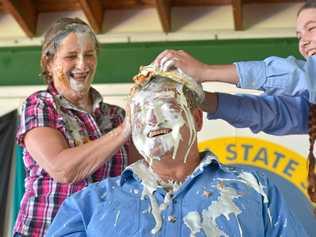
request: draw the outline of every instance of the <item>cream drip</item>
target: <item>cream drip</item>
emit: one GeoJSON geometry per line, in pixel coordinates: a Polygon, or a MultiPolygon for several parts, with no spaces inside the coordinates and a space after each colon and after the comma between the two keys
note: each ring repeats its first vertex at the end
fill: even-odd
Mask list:
{"type": "Polygon", "coordinates": [[[189,212],[183,219],[185,225],[189,228],[191,232],[190,237],[195,237],[197,233],[199,233],[200,232],[202,227],[201,226],[201,218],[200,214],[196,211],[191,211],[193,212],[189,212]]]}
{"type": "MultiPolygon", "coordinates": [[[[196,233],[200,232],[201,228],[207,237],[219,237],[223,236],[228,237],[226,233],[220,229],[215,220],[222,215],[228,220],[231,218],[228,216],[232,214],[238,216],[241,212],[238,206],[234,203],[233,199],[239,198],[240,196],[235,189],[221,185],[217,185],[217,189],[219,190],[219,196],[218,200],[212,202],[210,206],[206,209],[202,210],[202,214],[195,211],[190,212],[182,219],[186,225],[191,231],[191,237],[194,237],[196,233]]],[[[240,236],[242,236],[242,232],[240,224],[239,225],[240,236]]]]}
{"type": "MultiPolygon", "coordinates": [[[[241,179],[218,179],[224,181],[224,180],[229,181],[238,181],[244,183],[250,187],[251,187],[258,193],[263,197],[263,201],[264,203],[268,203],[269,201],[268,197],[264,190],[264,186],[258,181],[254,175],[249,172],[245,172],[245,171],[241,173],[237,176],[241,179]]],[[[270,209],[268,209],[268,214],[270,222],[271,224],[272,222],[272,218],[270,209]]]]}
{"type": "Polygon", "coordinates": [[[151,231],[152,234],[156,234],[160,231],[162,224],[162,219],[161,212],[166,209],[169,205],[172,199],[172,195],[176,192],[181,184],[180,183],[172,182],[167,183],[162,181],[159,177],[151,168],[147,166],[143,160],[135,163],[130,166],[130,167],[133,172],[141,181],[144,188],[141,197],[142,201],[147,196],[150,202],[150,207],[147,211],[152,214],[156,223],[154,227],[151,231]],[[158,188],[164,188],[169,191],[167,191],[163,202],[159,205],[154,193],[158,188]]]}

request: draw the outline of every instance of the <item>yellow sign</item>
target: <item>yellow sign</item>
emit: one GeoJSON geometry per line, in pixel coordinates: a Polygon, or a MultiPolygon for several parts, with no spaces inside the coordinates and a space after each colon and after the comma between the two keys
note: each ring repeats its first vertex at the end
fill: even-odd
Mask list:
{"type": "Polygon", "coordinates": [[[307,196],[306,190],[307,182],[307,162],[306,158],[295,152],[277,144],[272,143],[268,141],[251,137],[223,137],[200,142],[199,147],[201,151],[208,149],[212,151],[219,159],[222,164],[238,164],[258,167],[259,168],[265,169],[284,178],[293,184],[307,196]]]}

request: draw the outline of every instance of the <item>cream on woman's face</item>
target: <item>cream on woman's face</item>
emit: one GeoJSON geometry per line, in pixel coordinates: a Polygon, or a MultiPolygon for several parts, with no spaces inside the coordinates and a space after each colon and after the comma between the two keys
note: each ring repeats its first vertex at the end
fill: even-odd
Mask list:
{"type": "MultiPolygon", "coordinates": [[[[148,86],[140,91],[132,98],[131,105],[131,114],[132,136],[134,144],[143,157],[144,157],[150,165],[153,160],[159,160],[167,156],[175,159],[180,146],[183,147],[183,143],[188,144],[184,147],[189,151],[194,141],[196,133],[193,118],[185,97],[182,93],[183,85],[178,84],[170,81],[162,80],[157,80],[157,82],[152,83],[148,86]]],[[[187,151],[181,151],[184,162],[187,156],[187,151]]]]}
{"type": "Polygon", "coordinates": [[[66,36],[62,41],[53,59],[49,64],[49,71],[52,75],[53,81],[55,86],[59,93],[66,96],[77,95],[79,96],[86,95],[89,91],[96,69],[96,64],[97,64],[95,43],[92,39],[89,33],[75,33],[73,32],[66,36]]]}

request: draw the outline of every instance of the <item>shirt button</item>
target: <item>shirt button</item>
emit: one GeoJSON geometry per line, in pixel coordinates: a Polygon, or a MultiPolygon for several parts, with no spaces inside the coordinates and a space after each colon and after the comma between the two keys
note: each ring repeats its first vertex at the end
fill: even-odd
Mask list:
{"type": "Polygon", "coordinates": [[[171,215],[172,216],[168,216],[168,221],[172,223],[175,223],[176,221],[176,217],[171,215]]]}
{"type": "Polygon", "coordinates": [[[211,192],[204,190],[202,194],[203,196],[207,198],[211,196],[213,194],[211,192]]]}

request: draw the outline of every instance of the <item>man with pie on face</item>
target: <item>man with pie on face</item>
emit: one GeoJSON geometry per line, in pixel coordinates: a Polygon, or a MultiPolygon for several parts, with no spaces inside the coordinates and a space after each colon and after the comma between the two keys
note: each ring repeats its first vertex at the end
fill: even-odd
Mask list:
{"type": "Polygon", "coordinates": [[[247,168],[225,166],[218,161],[215,155],[209,151],[199,152],[197,144],[197,133],[202,127],[202,112],[197,106],[203,99],[204,94],[201,87],[189,77],[179,71],[164,72],[152,65],[141,68],[140,74],[134,77],[136,83],[130,94],[130,112],[133,142],[144,159],[136,162],[126,168],[120,177],[110,178],[92,185],[66,199],[56,216],[48,231],[47,236],[140,236],[165,236],[196,237],[207,236],[211,237],[232,236],[255,237],[266,236],[307,236],[299,221],[294,218],[277,188],[262,174],[247,168]]]}

